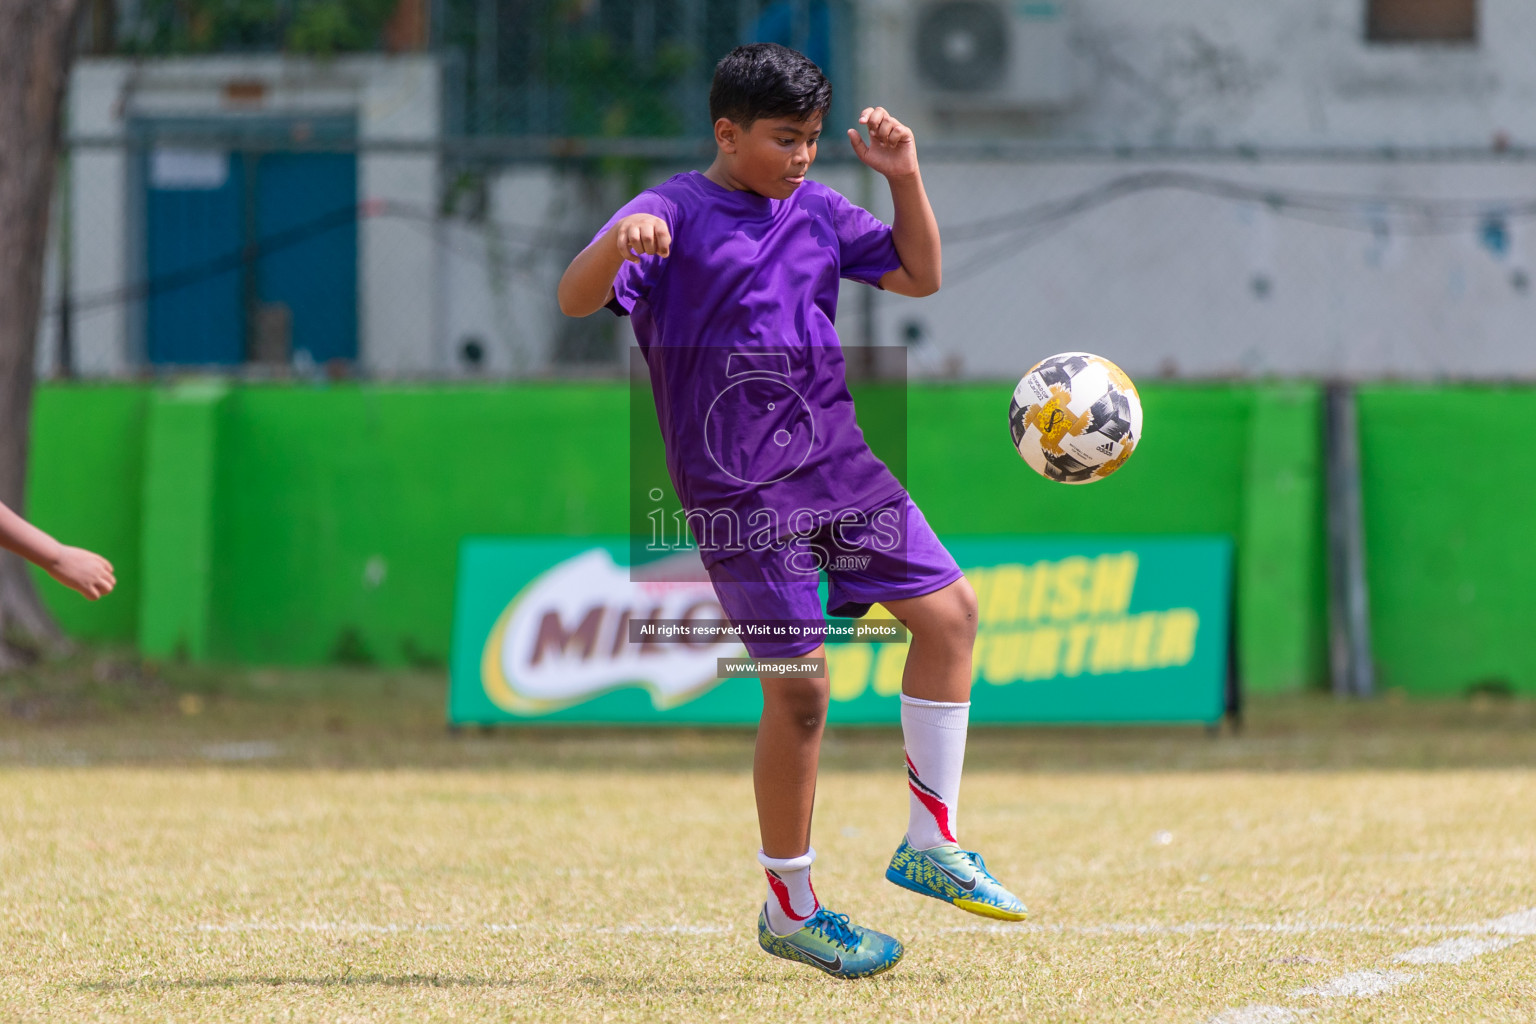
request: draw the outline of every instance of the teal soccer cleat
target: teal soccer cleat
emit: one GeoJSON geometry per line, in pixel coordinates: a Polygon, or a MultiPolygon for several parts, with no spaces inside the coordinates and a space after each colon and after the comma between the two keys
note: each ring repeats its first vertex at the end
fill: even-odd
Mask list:
{"type": "Polygon", "coordinates": [[[835,977],[846,979],[866,978],[881,973],[895,966],[904,955],[904,948],[898,940],[886,934],[850,924],[847,915],[832,913],[820,907],[800,930],[788,936],[777,936],[769,929],[765,912],[759,916],[759,944],[770,955],[807,964],[835,977]]]}
{"type": "Polygon", "coordinates": [[[917,850],[904,838],[886,871],[887,879],[897,885],[917,893],[947,902],[971,913],[1004,921],[1020,921],[1026,918],[1027,910],[1020,900],[1005,888],[988,872],[981,856],[948,843],[925,850],[917,850]]]}

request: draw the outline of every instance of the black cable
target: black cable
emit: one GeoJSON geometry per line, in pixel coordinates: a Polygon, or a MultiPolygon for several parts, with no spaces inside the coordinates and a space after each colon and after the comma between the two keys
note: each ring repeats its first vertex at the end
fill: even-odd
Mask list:
{"type": "MultiPolygon", "coordinates": [[[[996,260],[1000,255],[1039,243],[1082,215],[1126,197],[1153,191],[1180,191],[1262,206],[1275,214],[1324,226],[1375,233],[1384,225],[1405,234],[1434,235],[1464,231],[1468,221],[1518,220],[1536,217],[1536,199],[1504,200],[1445,200],[1292,190],[1246,184],[1183,171],[1145,171],[1124,175],[1070,196],[981,220],[943,227],[945,242],[958,243],[992,240],[1003,242],[965,261],[957,270],[962,273],[996,260]]],[[[445,218],[427,208],[388,200],[371,200],[325,213],[305,223],[189,267],[148,280],[77,299],[68,305],[73,314],[83,314],[189,287],[356,222],[362,217],[391,217],[435,225],[445,218]]],[[[477,223],[502,242],[534,249],[558,248],[577,252],[589,240],[565,231],[486,219],[477,223]]],[[[444,241],[437,243],[463,257],[484,261],[481,255],[467,253],[444,241]]],[[[44,314],[55,318],[61,313],[55,305],[44,314]]]]}
{"type": "Polygon", "coordinates": [[[1480,221],[1495,216],[1511,219],[1536,218],[1536,199],[1504,200],[1429,199],[1341,193],[1324,193],[1246,184],[1188,172],[1172,171],[1146,171],[1121,176],[1063,199],[1048,201],[1014,212],[942,228],[945,240],[961,242],[1032,229],[1058,220],[1069,219],[1134,194],[1155,191],[1182,191],[1262,206],[1275,213],[1324,225],[1374,231],[1381,222],[1411,217],[1428,223],[1428,230],[1407,232],[1435,234],[1464,230],[1465,221],[1480,221]],[[1366,208],[1375,216],[1361,216],[1366,208]]]}
{"type": "Polygon", "coordinates": [[[331,211],[298,226],[230,251],[195,265],[150,279],[76,300],[70,304],[71,312],[78,314],[125,303],[141,301],[150,297],[187,287],[240,268],[265,256],[297,245],[331,231],[357,222],[359,207],[355,205],[331,211]]]}
{"type": "MultiPolygon", "coordinates": [[[[423,208],[395,202],[373,200],[329,211],[304,223],[185,268],[150,279],[76,299],[69,304],[70,313],[80,315],[119,305],[140,302],[152,297],[195,285],[255,262],[269,255],[289,249],[334,230],[355,224],[364,217],[387,217],[435,223],[440,219],[423,208]]],[[[570,236],[544,229],[508,223],[495,223],[495,231],[506,241],[534,248],[543,247],[552,241],[569,242],[570,236]]],[[[61,313],[57,306],[49,306],[44,316],[57,317],[61,313]]]]}

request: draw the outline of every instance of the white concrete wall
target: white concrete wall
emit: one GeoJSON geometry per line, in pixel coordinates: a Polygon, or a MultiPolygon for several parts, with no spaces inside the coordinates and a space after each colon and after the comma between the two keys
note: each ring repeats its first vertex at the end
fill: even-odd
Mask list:
{"type": "Polygon", "coordinates": [[[449,219],[445,230],[446,334],[455,372],[496,377],[544,373],[549,366],[556,336],[565,327],[555,299],[556,286],[567,262],[582,246],[606,204],[624,201],[610,188],[592,196],[592,184],[581,175],[538,165],[521,165],[471,183],[457,206],[462,213],[449,219]],[[486,357],[476,372],[461,357],[464,344],[473,338],[481,343],[486,357]]]}
{"type": "Polygon", "coordinates": [[[1378,44],[1365,41],[1366,0],[1273,0],[1263,3],[1235,3],[1230,0],[1063,0],[1070,25],[1072,102],[1058,111],[1022,111],[1013,116],[934,116],[933,96],[913,67],[913,22],[920,5],[909,0],[863,0],[868,100],[899,110],[931,137],[993,135],[1086,146],[1259,147],[1484,147],[1502,132],[1517,144],[1536,145],[1536,5],[1527,0],[1479,0],[1480,37],[1475,45],[1378,44]]]}
{"type": "Polygon", "coordinates": [[[1364,39],[1366,0],[1285,0],[1255,5],[1216,0],[1068,0],[1074,99],[1058,109],[973,112],[945,110],[914,70],[912,29],[917,5],[903,0],[866,0],[868,102],[884,103],[917,128],[927,184],[947,240],[945,289],[928,300],[881,296],[879,338],[894,341],[913,326],[926,337],[918,363],[939,373],[1014,378],[1045,353],[1076,348],[1104,351],[1137,375],[1209,376],[1536,377],[1528,239],[1536,220],[1513,220],[1509,249],[1497,253],[1481,242],[1477,216],[1435,224],[1430,235],[1411,235],[1400,222],[1386,228],[1369,198],[1478,199],[1489,212],[1536,198],[1536,5],[1526,0],[1480,0],[1480,38],[1476,44],[1371,44],[1364,39]],[[1075,195],[1119,176],[1157,169],[1185,170],[1288,192],[1307,190],[1362,197],[1342,226],[1313,225],[1249,203],[1175,192],[1140,193],[1063,222],[1042,237],[962,241],[960,227],[1075,195]],[[965,159],[967,139],[1002,142],[1011,160],[965,159]],[[1455,160],[1370,158],[1371,151],[1456,153],[1455,160]]]}
{"type": "MultiPolygon", "coordinates": [[[[135,223],[137,198],[128,151],[109,144],[123,139],[132,117],[218,117],[314,115],[355,115],[362,144],[430,142],[439,136],[441,89],[439,68],[432,58],[361,56],[323,62],[269,57],[220,57],[141,61],[118,59],[81,60],[73,72],[68,100],[70,137],[93,142],[74,148],[71,177],[71,283],[77,303],[133,286],[141,280],[143,239],[135,223]],[[260,103],[229,103],[224,87],[235,82],[260,82],[265,91],[260,103]]],[[[367,371],[384,377],[438,372],[445,357],[432,343],[440,335],[440,258],[431,233],[398,218],[364,218],[359,225],[359,356],[367,371]]],[[[76,317],[76,365],[82,376],[121,375],[139,366],[143,303],[118,303],[76,317]]],[[[359,155],[359,199],[396,201],[431,216],[439,195],[437,158],[432,152],[408,153],[363,150],[359,155]]]]}
{"type": "MultiPolygon", "coordinates": [[[[1355,196],[1457,197],[1494,211],[1515,197],[1536,202],[1536,164],[1521,162],[1264,163],[1206,162],[1183,164],[1101,161],[1044,162],[1025,167],[979,162],[930,162],[924,172],[941,225],[950,229],[944,289],[927,299],[880,296],[879,338],[893,344],[914,324],[924,336],[913,362],[941,375],[1017,378],[1037,360],[1059,350],[1089,350],[1111,357],[1133,375],[1183,377],[1313,376],[1360,378],[1536,378],[1536,220],[1505,220],[1509,244],[1501,250],[1485,242],[1477,215],[1430,222],[1383,220],[1382,208],[1361,202],[1332,227],[1259,204],[1182,191],[1140,192],[1074,217],[1036,238],[1006,234],[961,241],[962,226],[999,221],[1012,211],[1075,195],[1128,173],[1147,169],[1182,170],[1227,181],[1262,185],[1278,196],[1294,190],[1355,196]]],[[[889,215],[888,198],[876,211],[889,215]]]]}
{"type": "MultiPolygon", "coordinates": [[[[369,217],[360,222],[359,243],[360,358],[371,373],[382,377],[442,372],[447,358],[439,343],[443,313],[440,246],[424,221],[369,217]]],[[[440,136],[441,74],[435,61],[427,58],[374,58],[360,59],[358,102],[359,138],[362,143],[435,140],[440,136]]],[[[429,151],[417,154],[371,152],[365,149],[359,156],[359,200],[397,202],[428,218],[436,213],[440,194],[437,155],[429,151]]]]}
{"type": "MultiPolygon", "coordinates": [[[[1536,221],[1510,220],[1510,246],[1497,252],[1483,243],[1478,215],[1427,226],[1386,218],[1368,197],[1481,200],[1487,211],[1536,198],[1536,162],[1496,154],[1496,139],[1516,149],[1536,142],[1536,5],[1524,0],[1483,0],[1477,45],[1379,45],[1364,40],[1365,0],[1291,0],[1245,5],[1223,0],[1069,0],[1074,100],[1058,110],[972,113],[940,108],[912,68],[914,1],[865,0],[865,102],[885,104],[917,128],[929,191],[948,240],[945,289],[927,300],[878,294],[873,304],[875,343],[894,346],[917,334],[909,365],[913,375],[1015,378],[1042,356],[1074,347],[1102,351],[1140,377],[1281,376],[1463,378],[1536,377],[1535,297],[1528,257],[1536,221]],[[960,231],[1145,170],[1181,170],[1290,193],[1305,190],[1363,198],[1328,227],[1259,205],[1186,192],[1156,191],[1128,196],[1028,238],[1000,233],[964,241],[960,231]],[[1459,151],[1456,160],[1368,159],[1363,152],[1379,149],[1459,151]],[[965,157],[976,138],[1016,147],[1011,160],[965,157]]],[[[552,288],[564,261],[550,254],[546,267],[504,277],[504,306],[496,313],[484,280],[455,263],[453,308],[533,361],[555,328],[552,288]]],[[[562,223],[581,222],[580,198],[540,170],[504,174],[495,190],[494,217],[537,224],[539,210],[564,210],[562,223]]],[[[877,214],[891,215],[883,182],[862,185],[850,167],[824,163],[817,174],[851,196],[870,195],[877,214]]],[[[861,289],[848,286],[838,326],[847,344],[863,338],[861,289]]],[[[626,197],[585,197],[606,212],[626,197]]],[[[827,151],[842,147],[839,126],[829,126],[827,151]]]]}
{"type": "MultiPolygon", "coordinates": [[[[72,151],[69,181],[70,222],[70,281],[75,303],[90,302],[110,297],[131,285],[139,260],[130,269],[128,171],[130,162],[126,150],[109,148],[77,148],[72,151]]],[[[117,62],[79,61],[72,73],[68,98],[68,131],[75,136],[120,138],[125,128],[124,113],[130,66],[117,62]]],[[[136,361],[129,347],[129,316],[142,314],[142,306],[121,302],[110,302],[76,314],[73,325],[75,370],[83,376],[121,375],[136,361]]]]}
{"type": "MultiPolygon", "coordinates": [[[[1506,218],[1507,246],[1497,250],[1483,236],[1483,219],[1522,200],[1536,207],[1536,163],[1513,160],[1400,161],[1071,159],[1022,163],[934,157],[925,162],[924,177],[946,238],[946,286],[932,298],[910,299],[845,284],[837,326],[846,346],[863,343],[865,302],[872,302],[874,343],[893,346],[921,339],[908,350],[911,376],[1015,378],[1052,352],[1084,348],[1109,356],[1139,377],[1536,378],[1536,219],[1506,218]],[[1178,189],[1138,192],[1057,222],[1044,233],[1010,233],[1002,228],[1009,214],[1081,195],[1103,184],[1143,171],[1173,171],[1249,186],[1276,196],[1311,194],[1472,201],[1468,215],[1432,221],[1388,215],[1377,202],[1347,202],[1329,224],[1315,223],[1303,211],[1178,189]]],[[[612,188],[594,191],[573,176],[533,167],[505,172],[491,180],[488,218],[500,227],[456,219],[447,230],[448,337],[481,337],[489,353],[484,374],[550,373],[551,345],[564,324],[554,301],[559,274],[604,217],[629,197],[612,188]]],[[[865,184],[848,164],[817,166],[817,176],[890,220],[889,193],[879,178],[865,184]]]]}

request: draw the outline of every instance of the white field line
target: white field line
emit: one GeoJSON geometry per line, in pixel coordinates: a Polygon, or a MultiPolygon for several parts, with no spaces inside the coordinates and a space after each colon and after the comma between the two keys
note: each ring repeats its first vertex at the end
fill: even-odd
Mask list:
{"type": "Polygon", "coordinates": [[[1272,1005],[1250,1005],[1224,1011],[1211,1019],[1210,1024],[1289,1024],[1311,1014],[1311,1011],[1272,1005]]]}
{"type": "Polygon", "coordinates": [[[1481,930],[1491,934],[1530,936],[1536,935],[1536,908],[1530,908],[1486,923],[1481,930]]]}
{"type": "MultiPolygon", "coordinates": [[[[1508,948],[1536,934],[1536,907],[1487,921],[1443,930],[1462,934],[1436,943],[1395,954],[1391,959],[1397,963],[1419,965],[1460,964],[1479,956],[1508,948]]],[[[1396,970],[1373,969],[1351,972],[1316,985],[1298,989],[1289,994],[1291,999],[1367,998],[1385,993],[1421,978],[1422,974],[1396,970]]],[[[1227,1009],[1209,1019],[1208,1024],[1284,1024],[1312,1012],[1308,1009],[1265,1005],[1250,1005],[1227,1009]]]]}
{"type": "Polygon", "coordinates": [[[1362,998],[1380,994],[1417,979],[1418,975],[1406,972],[1377,969],[1352,972],[1330,980],[1319,985],[1298,989],[1291,994],[1293,998],[1303,998],[1311,996],[1326,998],[1339,998],[1343,997],[1362,998]]]}
{"type": "Polygon", "coordinates": [[[1499,951],[1522,941],[1523,937],[1478,938],[1464,936],[1397,954],[1392,959],[1397,962],[1408,964],[1459,964],[1486,953],[1499,951]]]}

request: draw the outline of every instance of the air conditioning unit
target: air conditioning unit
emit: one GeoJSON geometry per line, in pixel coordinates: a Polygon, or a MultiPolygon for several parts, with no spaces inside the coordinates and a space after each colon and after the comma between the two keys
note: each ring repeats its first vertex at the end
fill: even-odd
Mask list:
{"type": "Polygon", "coordinates": [[[937,111],[1047,110],[1067,105],[1074,97],[1068,9],[1065,0],[940,0],[922,5],[912,26],[916,73],[937,111]]]}

